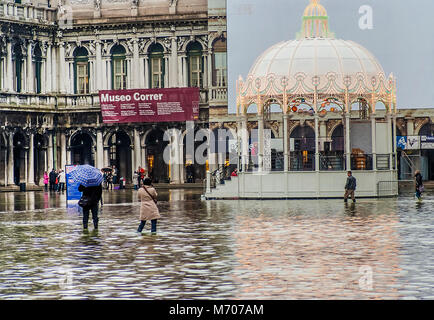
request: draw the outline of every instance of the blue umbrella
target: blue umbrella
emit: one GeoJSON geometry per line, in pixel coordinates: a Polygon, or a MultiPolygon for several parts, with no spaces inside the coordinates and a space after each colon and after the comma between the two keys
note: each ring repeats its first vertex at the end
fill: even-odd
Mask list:
{"type": "Polygon", "coordinates": [[[103,180],[103,176],[100,171],[100,170],[92,166],[88,165],[78,165],[80,166],[76,166],[74,170],[72,170],[69,174],[74,181],[79,183],[85,187],[96,186],[100,185],[101,184],[103,180]]]}

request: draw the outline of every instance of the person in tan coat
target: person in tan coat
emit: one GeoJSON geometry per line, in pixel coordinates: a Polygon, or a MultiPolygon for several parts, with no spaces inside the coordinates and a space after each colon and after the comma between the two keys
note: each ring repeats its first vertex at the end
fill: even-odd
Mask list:
{"type": "Polygon", "coordinates": [[[141,233],[145,225],[147,220],[151,220],[151,232],[156,234],[157,224],[157,219],[161,218],[158,208],[156,204],[157,200],[157,193],[155,189],[152,185],[152,180],[146,177],[143,181],[143,186],[139,189],[138,194],[138,199],[141,203],[140,210],[140,218],[141,222],[138,228],[137,232],[141,233]]]}

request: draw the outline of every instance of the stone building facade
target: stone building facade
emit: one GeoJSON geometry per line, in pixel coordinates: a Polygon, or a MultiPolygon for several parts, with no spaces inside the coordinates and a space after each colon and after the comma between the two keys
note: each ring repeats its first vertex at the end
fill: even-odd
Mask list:
{"type": "MultiPolygon", "coordinates": [[[[169,166],[162,160],[162,151],[167,143],[163,141],[164,130],[175,128],[185,132],[186,123],[150,123],[104,124],[101,117],[98,90],[200,87],[200,104],[199,117],[194,129],[207,128],[211,114],[227,109],[226,18],[225,0],[39,0],[16,2],[0,0],[0,185],[12,186],[21,183],[41,185],[44,172],[70,164],[88,163],[99,168],[116,165],[127,181],[131,182],[134,170],[139,166],[144,167],[154,174],[155,181],[181,183],[185,181],[185,165],[188,159],[181,140],[174,147],[181,160],[178,166],[169,166]]],[[[194,165],[197,179],[205,177],[205,165],[194,165]]]]}

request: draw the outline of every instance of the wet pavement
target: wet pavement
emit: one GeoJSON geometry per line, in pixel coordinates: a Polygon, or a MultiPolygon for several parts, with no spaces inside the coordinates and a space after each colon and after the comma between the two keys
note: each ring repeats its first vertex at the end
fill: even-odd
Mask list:
{"type": "Polygon", "coordinates": [[[136,199],[136,191],[118,190],[104,193],[104,204],[100,218],[100,231],[93,233],[91,222],[89,233],[82,233],[81,214],[66,209],[65,196],[40,192],[0,193],[0,299],[269,299],[434,299],[434,197],[428,195],[420,204],[410,197],[387,199],[359,199],[357,203],[345,205],[342,200],[200,201],[200,190],[179,190],[159,191],[159,205],[162,217],[159,221],[157,235],[150,235],[150,225],[146,225],[143,235],[137,234],[139,204],[136,199]]]}

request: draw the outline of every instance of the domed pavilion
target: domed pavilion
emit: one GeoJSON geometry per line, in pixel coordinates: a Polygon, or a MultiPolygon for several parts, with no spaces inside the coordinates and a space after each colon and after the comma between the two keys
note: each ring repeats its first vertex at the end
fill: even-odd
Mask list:
{"type": "Polygon", "coordinates": [[[312,0],[304,12],[301,29],[295,40],[283,41],[270,47],[257,58],[245,80],[240,77],[236,83],[239,154],[238,196],[243,197],[276,197],[280,198],[303,197],[342,197],[347,170],[351,170],[358,181],[356,196],[370,196],[393,195],[397,193],[396,176],[396,124],[396,81],[392,74],[387,77],[382,67],[374,55],[361,45],[352,41],[337,39],[330,30],[327,12],[318,0],[312,0]],[[275,109],[280,111],[282,127],[283,151],[280,159],[282,164],[280,169],[275,167],[277,156],[270,151],[270,136],[265,129],[270,127],[268,122],[276,114],[275,109]],[[331,117],[340,122],[342,127],[341,152],[337,141],[322,139],[319,122],[331,117]],[[257,142],[253,143],[251,128],[252,114],[248,109],[256,112],[257,142]],[[296,139],[291,138],[297,131],[310,130],[311,134],[302,134],[296,139]],[[288,127],[289,120],[301,121],[298,128],[288,127]],[[377,106],[382,108],[382,116],[375,114],[377,106]],[[305,123],[313,123],[309,128],[305,123]]]}

